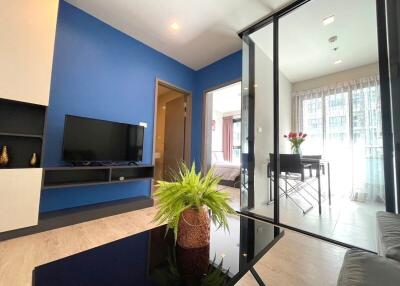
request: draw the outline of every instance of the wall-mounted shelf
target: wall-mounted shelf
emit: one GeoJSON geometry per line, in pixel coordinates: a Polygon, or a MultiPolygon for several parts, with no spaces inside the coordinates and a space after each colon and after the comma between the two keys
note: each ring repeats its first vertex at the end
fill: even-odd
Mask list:
{"type": "Polygon", "coordinates": [[[37,153],[41,162],[41,158],[43,143],[43,137],[46,113],[46,108],[45,106],[15,101],[4,99],[0,99],[0,150],[5,145],[8,147],[10,162],[6,169],[25,168],[29,168],[29,162],[33,153],[37,153]]]}
{"type": "Polygon", "coordinates": [[[107,166],[85,167],[63,167],[45,168],[45,173],[44,177],[43,190],[60,188],[75,187],[95,185],[100,185],[131,182],[135,181],[153,179],[154,167],[151,165],[140,165],[138,166],[107,166]]]}
{"type": "Polygon", "coordinates": [[[28,134],[12,133],[0,132],[0,136],[6,136],[15,137],[19,137],[32,138],[43,139],[43,136],[41,135],[28,134]]]}

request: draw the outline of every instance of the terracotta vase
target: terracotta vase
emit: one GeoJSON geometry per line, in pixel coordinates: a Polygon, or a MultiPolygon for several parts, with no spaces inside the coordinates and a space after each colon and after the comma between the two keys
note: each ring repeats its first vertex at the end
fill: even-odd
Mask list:
{"type": "Polygon", "coordinates": [[[10,160],[8,152],[8,150],[7,146],[3,146],[2,149],[0,156],[0,167],[5,167],[9,164],[10,160]]]}
{"type": "Polygon", "coordinates": [[[178,245],[182,247],[187,249],[204,247],[209,245],[210,239],[210,219],[207,211],[204,207],[200,209],[191,208],[186,210],[181,214],[178,225],[178,236],[177,241],[178,245]]]}

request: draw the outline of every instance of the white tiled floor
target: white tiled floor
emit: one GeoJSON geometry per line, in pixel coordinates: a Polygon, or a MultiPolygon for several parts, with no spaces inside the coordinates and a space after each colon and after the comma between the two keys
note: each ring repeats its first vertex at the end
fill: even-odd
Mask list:
{"type": "MultiPolygon", "coordinates": [[[[281,198],[280,203],[280,217],[282,223],[324,236],[353,245],[374,251],[376,251],[376,228],[375,213],[379,210],[384,210],[384,205],[379,203],[364,203],[351,201],[345,198],[337,199],[333,199],[331,207],[326,201],[323,205],[321,217],[318,213],[318,208],[314,207],[311,211],[304,215],[293,203],[285,198],[281,198]]],[[[255,213],[266,216],[271,216],[273,209],[272,205],[265,205],[254,209],[255,213]]]]}
{"type": "MultiPolygon", "coordinates": [[[[333,194],[331,207],[326,200],[322,205],[322,212],[319,216],[317,204],[314,204],[314,208],[305,215],[297,208],[293,202],[283,196],[280,200],[280,218],[282,223],[324,236],[356,246],[374,251],[376,251],[376,224],[375,215],[377,211],[386,209],[383,203],[365,202],[359,202],[351,201],[347,195],[337,195],[333,194]]],[[[254,213],[269,217],[273,216],[273,205],[262,204],[254,209],[254,213]]],[[[236,189],[220,186],[231,193],[232,199],[232,207],[240,208],[240,191],[236,189]]]]}

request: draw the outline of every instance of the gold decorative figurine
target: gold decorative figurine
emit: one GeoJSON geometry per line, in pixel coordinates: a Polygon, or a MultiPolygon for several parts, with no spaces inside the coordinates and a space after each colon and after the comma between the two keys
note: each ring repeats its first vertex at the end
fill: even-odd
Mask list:
{"type": "Polygon", "coordinates": [[[30,167],[36,167],[38,163],[38,158],[37,153],[33,153],[31,158],[29,162],[30,167]]]}
{"type": "Polygon", "coordinates": [[[5,144],[2,148],[2,151],[0,155],[0,167],[5,167],[9,164],[10,160],[8,152],[8,149],[6,145],[5,144]]]}

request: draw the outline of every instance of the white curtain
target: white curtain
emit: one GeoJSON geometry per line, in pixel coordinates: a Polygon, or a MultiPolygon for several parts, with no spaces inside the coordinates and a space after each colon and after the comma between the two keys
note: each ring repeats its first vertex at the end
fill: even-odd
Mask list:
{"type": "Polygon", "coordinates": [[[209,92],[204,95],[205,96],[203,110],[204,108],[204,120],[203,124],[204,124],[203,128],[204,132],[203,134],[204,138],[204,141],[202,153],[202,168],[203,172],[207,172],[211,168],[212,162],[212,132],[213,110],[213,93],[209,92]]]}
{"type": "Polygon", "coordinates": [[[308,138],[302,146],[303,154],[321,154],[331,163],[331,176],[332,186],[336,193],[349,194],[354,201],[384,201],[383,154],[379,78],[378,75],[340,83],[330,86],[309,90],[294,93],[294,99],[295,109],[293,123],[297,130],[308,134],[308,138]]]}

